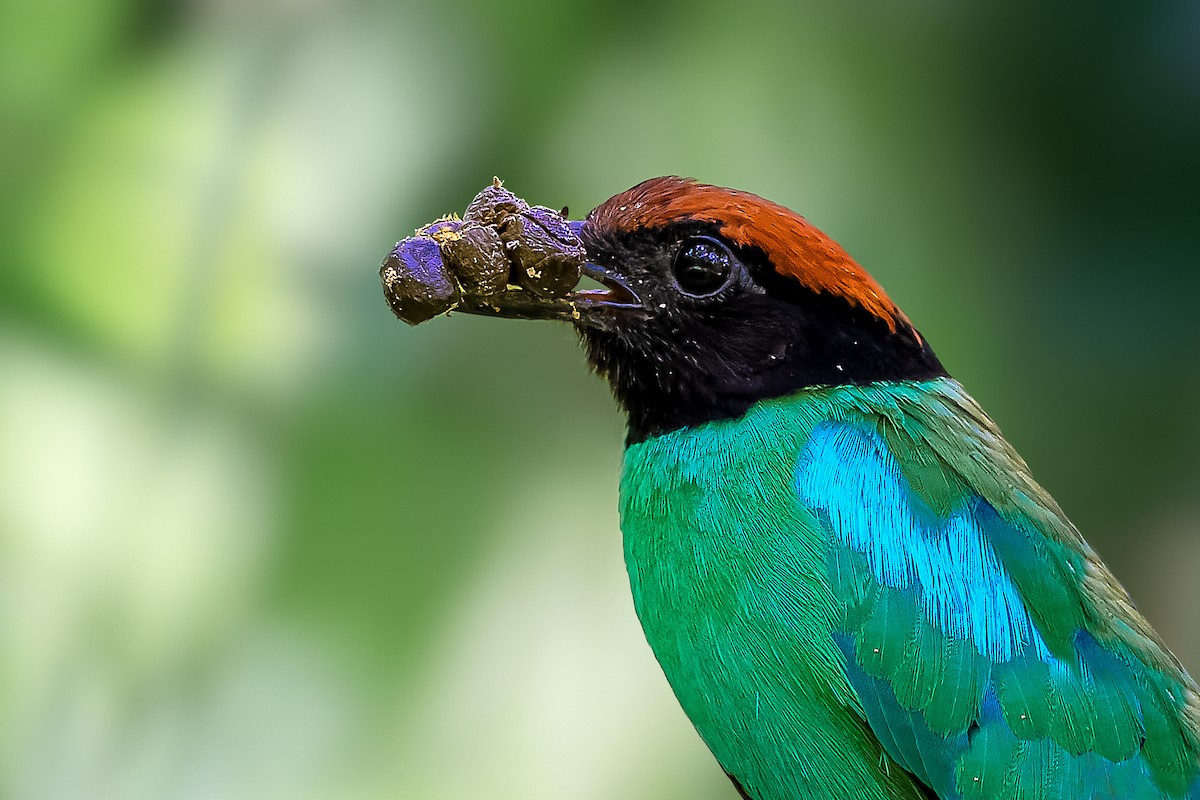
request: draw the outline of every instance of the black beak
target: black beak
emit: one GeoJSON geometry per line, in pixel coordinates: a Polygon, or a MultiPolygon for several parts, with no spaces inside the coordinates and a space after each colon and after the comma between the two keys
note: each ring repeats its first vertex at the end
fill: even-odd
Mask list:
{"type": "Polygon", "coordinates": [[[586,263],[582,274],[602,284],[606,288],[576,290],[561,298],[541,298],[526,291],[514,290],[488,299],[464,298],[454,310],[459,312],[513,319],[544,320],[559,320],[590,327],[607,328],[615,321],[627,315],[649,316],[650,312],[636,291],[625,277],[592,263],[586,263]]]}
{"type": "MultiPolygon", "coordinates": [[[[488,299],[464,298],[454,310],[466,313],[514,319],[547,320],[561,320],[582,326],[608,329],[618,320],[632,315],[648,317],[651,313],[638,290],[629,279],[620,274],[589,261],[582,267],[582,275],[601,284],[603,289],[577,289],[561,298],[543,298],[522,290],[513,290],[488,299]]],[[[582,222],[570,222],[577,231],[582,222]]]]}

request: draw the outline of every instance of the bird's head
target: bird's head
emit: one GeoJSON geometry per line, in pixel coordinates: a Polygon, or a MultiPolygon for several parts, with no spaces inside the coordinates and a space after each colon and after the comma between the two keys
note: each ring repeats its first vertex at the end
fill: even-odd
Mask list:
{"type": "Polygon", "coordinates": [[[885,292],[841,247],[794,212],[752,194],[675,177],[650,179],[604,202],[575,226],[588,252],[585,273],[606,288],[573,293],[573,315],[592,367],[608,381],[629,418],[631,443],[671,430],[740,415],[759,400],[786,395],[807,387],[925,378],[946,374],[933,352],[885,292]]]}

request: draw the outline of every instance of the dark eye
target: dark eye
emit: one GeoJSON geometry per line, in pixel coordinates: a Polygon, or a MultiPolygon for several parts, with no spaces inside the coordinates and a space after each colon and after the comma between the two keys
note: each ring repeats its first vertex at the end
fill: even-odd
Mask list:
{"type": "Polygon", "coordinates": [[[675,280],[681,291],[695,297],[707,297],[724,288],[733,272],[734,256],[726,246],[715,239],[704,237],[696,237],[685,241],[675,255],[672,267],[675,280]]]}

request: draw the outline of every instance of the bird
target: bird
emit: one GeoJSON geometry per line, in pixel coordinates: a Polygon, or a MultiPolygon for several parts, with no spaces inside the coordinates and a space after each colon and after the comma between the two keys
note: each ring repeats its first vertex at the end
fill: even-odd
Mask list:
{"type": "Polygon", "coordinates": [[[628,424],[618,496],[625,565],[644,634],[682,708],[743,799],[960,800],[1200,800],[1200,690],[1108,569],[981,407],[946,370],[928,342],[873,278],[845,250],[798,213],[751,193],[669,176],[647,180],[601,203],[573,227],[586,248],[585,273],[603,288],[578,290],[564,303],[491,309],[498,315],[565,320],[576,328],[590,367],[608,382],[628,424]]]}

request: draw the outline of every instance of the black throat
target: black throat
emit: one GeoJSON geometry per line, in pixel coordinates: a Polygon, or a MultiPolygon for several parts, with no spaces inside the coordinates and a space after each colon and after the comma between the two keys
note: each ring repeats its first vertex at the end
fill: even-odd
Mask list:
{"type": "Polygon", "coordinates": [[[916,331],[904,325],[894,332],[885,321],[835,295],[812,292],[769,271],[754,276],[766,292],[740,294],[708,309],[641,320],[609,330],[579,327],[591,367],[608,381],[628,420],[627,446],[678,429],[741,416],[757,401],[789,395],[804,388],[932,378],[948,374],[930,347],[916,331]]]}

